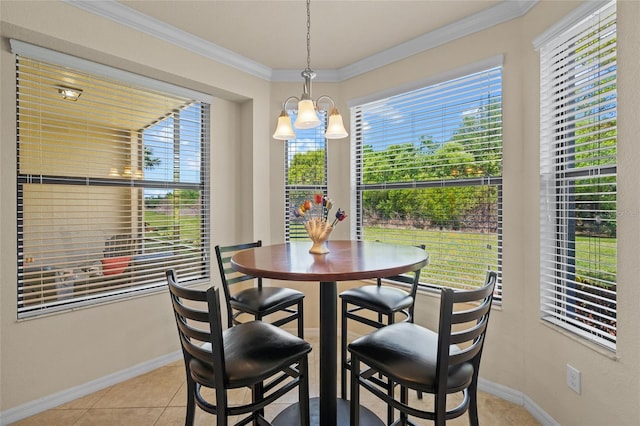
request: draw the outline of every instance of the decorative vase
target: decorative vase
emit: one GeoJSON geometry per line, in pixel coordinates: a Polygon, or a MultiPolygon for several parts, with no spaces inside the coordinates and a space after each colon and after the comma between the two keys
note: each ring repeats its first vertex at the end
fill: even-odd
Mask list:
{"type": "Polygon", "coordinates": [[[305,228],[313,244],[309,251],[310,253],[317,254],[324,254],[330,252],[326,245],[326,241],[327,241],[333,228],[325,219],[316,218],[312,218],[304,223],[305,228]]]}
{"type": "Polygon", "coordinates": [[[117,275],[123,273],[128,267],[132,257],[130,256],[119,256],[117,257],[106,257],[101,259],[103,275],[117,275]]]}

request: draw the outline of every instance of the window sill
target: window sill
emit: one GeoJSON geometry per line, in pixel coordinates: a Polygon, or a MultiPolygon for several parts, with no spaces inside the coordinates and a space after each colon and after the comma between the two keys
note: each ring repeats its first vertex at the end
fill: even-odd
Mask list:
{"type": "Polygon", "coordinates": [[[579,330],[573,331],[568,329],[557,320],[553,318],[547,317],[545,318],[539,318],[542,325],[561,334],[570,339],[612,360],[617,361],[620,359],[617,354],[614,348],[607,346],[604,342],[600,342],[604,339],[597,339],[590,335],[579,330]]]}

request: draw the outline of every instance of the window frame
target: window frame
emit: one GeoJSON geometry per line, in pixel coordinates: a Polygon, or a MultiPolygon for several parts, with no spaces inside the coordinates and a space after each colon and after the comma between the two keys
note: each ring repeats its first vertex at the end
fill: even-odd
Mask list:
{"type": "MultiPolygon", "coordinates": [[[[181,268],[184,259],[189,259],[182,278],[195,283],[210,279],[209,148],[210,96],[15,40],[10,40],[16,63],[16,93],[18,104],[16,127],[17,183],[17,318],[29,318],[159,291],[166,286],[164,271],[167,267],[181,268]],[[180,108],[170,108],[161,116],[141,128],[128,129],[130,150],[125,162],[121,161],[124,154],[116,151],[128,138],[117,139],[107,133],[99,139],[87,132],[84,144],[88,147],[86,152],[69,145],[79,154],[71,161],[87,158],[89,162],[76,170],[65,168],[68,160],[63,156],[47,161],[54,165],[39,172],[33,161],[32,146],[55,151],[60,141],[53,132],[37,141],[26,131],[32,112],[39,108],[63,118],[58,123],[59,132],[78,130],[75,115],[80,106],[59,102],[53,106],[47,106],[45,95],[28,91],[32,84],[41,86],[41,92],[48,93],[51,83],[46,79],[23,80],[39,71],[19,68],[24,64],[42,64],[42,69],[50,69],[52,80],[62,75],[77,76],[134,90],[147,91],[155,100],[167,93],[167,99],[184,100],[180,108]],[[198,245],[186,246],[177,238],[159,236],[150,240],[145,221],[145,190],[170,192],[178,208],[195,205],[196,221],[191,220],[199,238],[198,245]],[[103,194],[130,193],[125,203],[112,209],[129,218],[131,234],[98,240],[97,236],[105,226],[113,228],[125,219],[112,218],[108,225],[88,216],[74,228],[74,219],[48,214],[45,207],[49,202],[54,207],[68,205],[60,210],[79,214],[94,211],[96,207],[87,208],[92,198],[103,194]],[[157,143],[174,146],[165,161],[173,169],[165,178],[143,171],[146,167],[145,134],[155,130],[165,134],[156,138],[157,143]],[[73,241],[62,242],[48,250],[46,243],[39,243],[33,238],[53,232],[54,226],[75,237],[73,241]],[[197,159],[198,169],[189,176],[180,176],[180,161],[176,160],[175,152],[183,161],[197,159]],[[129,260],[124,273],[111,271],[110,258],[116,261],[120,252],[129,260]],[[100,149],[90,143],[99,141],[114,150],[91,157],[91,149],[100,149]],[[175,197],[184,191],[198,191],[196,202],[175,197]],[[112,165],[126,165],[103,174],[105,161],[112,165]],[[66,253],[49,252],[61,244],[67,244],[66,253]],[[73,197],[71,204],[59,197],[67,193],[73,197]],[[182,144],[195,142],[195,148],[183,149],[182,144]],[[39,216],[47,217],[45,223],[35,222],[39,216]],[[35,207],[41,210],[44,205],[45,210],[35,215],[35,207]],[[25,238],[30,240],[25,252],[25,238]]],[[[92,105],[93,112],[100,113],[99,101],[92,105]]],[[[114,120],[110,130],[119,128],[114,120]]],[[[42,128],[29,131],[45,133],[42,128]]],[[[140,105],[140,109],[146,109],[150,105],[140,105]]]]}
{"type": "MultiPolygon", "coordinates": [[[[321,126],[311,129],[296,129],[296,138],[284,141],[284,192],[285,198],[284,215],[285,241],[300,240],[310,239],[301,220],[293,220],[292,209],[298,208],[304,200],[313,200],[314,194],[321,194],[328,197],[328,145],[327,140],[324,136],[326,123],[326,111],[317,111],[321,121],[321,126]],[[319,166],[323,177],[317,182],[290,182],[290,166],[300,148],[307,144],[313,144],[314,149],[310,151],[324,151],[323,162],[319,166]]],[[[296,111],[287,111],[291,118],[291,123],[295,122],[296,116],[296,111]]]]}
{"type": "MultiPolygon", "coordinates": [[[[457,79],[462,79],[494,69],[500,69],[500,86],[502,86],[502,56],[498,56],[417,83],[386,93],[382,96],[374,96],[350,102],[351,110],[352,157],[353,200],[355,207],[355,237],[360,240],[365,239],[363,221],[363,195],[365,191],[388,190],[436,190],[440,188],[473,187],[495,188],[496,204],[496,258],[493,266],[498,274],[499,279],[494,302],[499,303],[501,299],[502,271],[502,165],[498,174],[484,174],[480,176],[459,176],[452,178],[417,180],[410,179],[405,181],[393,182],[365,183],[363,179],[363,169],[364,165],[363,142],[365,125],[362,121],[362,113],[357,110],[370,103],[385,102],[395,97],[399,98],[403,96],[409,98],[413,92],[431,90],[444,92],[451,89],[446,87],[457,79]]],[[[447,285],[462,287],[469,287],[482,284],[486,270],[479,274],[476,280],[464,284],[452,282],[445,275],[429,277],[431,273],[438,275],[437,270],[443,265],[437,265],[439,255],[436,249],[427,242],[427,250],[430,254],[430,262],[421,275],[422,288],[428,289],[434,286],[447,285]]],[[[415,245],[425,243],[415,232],[412,240],[390,241],[398,243],[415,245]]],[[[393,130],[390,125],[383,130],[389,133],[390,145],[398,135],[393,135],[393,130]]],[[[502,141],[500,137],[500,166],[502,163],[502,141]]],[[[502,115],[500,111],[500,130],[502,127],[502,115]]],[[[427,118],[424,123],[430,123],[427,118]]]]}
{"type": "Polygon", "coordinates": [[[608,269],[617,262],[617,249],[589,228],[594,226],[612,228],[617,240],[616,194],[617,174],[617,133],[614,128],[617,117],[617,67],[615,49],[615,1],[601,1],[583,5],[535,41],[534,45],[540,52],[540,113],[541,117],[540,144],[540,241],[540,315],[542,319],[584,339],[613,351],[616,347],[617,306],[616,300],[617,274],[608,269]],[[581,47],[580,40],[597,40],[597,49],[591,49],[588,41],[581,47]],[[595,138],[598,148],[589,148],[591,138],[595,138]],[[588,239],[589,245],[581,244],[579,238],[588,239]],[[591,246],[592,239],[598,239],[597,248],[591,246]],[[599,188],[588,192],[589,185],[599,188]]]}

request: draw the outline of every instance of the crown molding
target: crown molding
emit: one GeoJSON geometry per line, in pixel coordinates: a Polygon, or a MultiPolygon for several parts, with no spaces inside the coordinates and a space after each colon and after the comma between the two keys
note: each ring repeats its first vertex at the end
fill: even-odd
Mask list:
{"type": "MultiPolygon", "coordinates": [[[[113,0],[94,1],[90,0],[63,0],[67,3],[91,13],[137,30],[208,58],[268,81],[279,82],[301,82],[300,70],[280,69],[273,69],[216,44],[212,43],[139,12],[113,0]]],[[[333,70],[316,70],[315,82],[340,82],[409,57],[452,41],[521,16],[527,13],[540,0],[506,0],[486,10],[435,30],[341,68],[333,70]]]]}
{"type": "Polygon", "coordinates": [[[534,49],[539,50],[542,45],[545,44],[561,33],[565,31],[571,26],[592,14],[602,7],[609,3],[613,4],[614,0],[592,0],[592,1],[584,3],[575,9],[553,25],[540,35],[533,40],[534,49]]]}
{"type": "Polygon", "coordinates": [[[455,40],[516,18],[525,14],[540,0],[511,0],[502,2],[486,10],[452,23],[381,52],[342,68],[338,72],[340,81],[349,79],[372,70],[404,59],[455,40]]]}
{"type": "Polygon", "coordinates": [[[216,44],[205,40],[187,32],[171,26],[161,21],[141,13],[114,0],[95,1],[91,0],[63,0],[67,3],[91,13],[137,30],[213,60],[266,80],[271,80],[272,69],[266,66],[216,44]]]}

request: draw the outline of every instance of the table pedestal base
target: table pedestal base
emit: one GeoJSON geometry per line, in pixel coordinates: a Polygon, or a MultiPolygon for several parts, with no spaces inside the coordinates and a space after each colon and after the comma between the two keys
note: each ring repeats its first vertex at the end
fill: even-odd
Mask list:
{"type": "MultiPolygon", "coordinates": [[[[328,423],[325,425],[320,425],[319,398],[312,398],[310,401],[310,422],[311,426],[349,426],[350,421],[349,410],[349,401],[337,398],[337,418],[335,423],[328,423]]],[[[299,408],[297,403],[288,407],[279,414],[276,417],[272,422],[274,426],[286,426],[299,425],[299,408]]],[[[368,426],[384,426],[384,422],[368,409],[361,406],[360,411],[360,424],[368,426]]]]}

